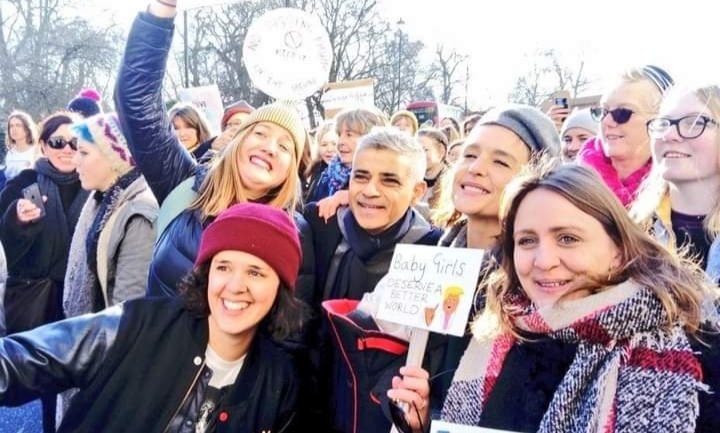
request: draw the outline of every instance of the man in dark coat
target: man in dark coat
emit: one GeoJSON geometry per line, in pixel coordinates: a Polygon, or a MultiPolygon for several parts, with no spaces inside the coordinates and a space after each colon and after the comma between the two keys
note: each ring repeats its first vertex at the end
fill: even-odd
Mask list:
{"type": "MultiPolygon", "coordinates": [[[[424,194],[426,187],[423,177],[426,163],[423,149],[415,140],[390,129],[379,129],[362,138],[355,152],[349,184],[349,207],[339,209],[336,215],[326,221],[319,217],[317,206],[312,203],[307,206],[305,215],[312,228],[316,259],[316,286],[314,307],[318,309],[322,301],[337,299],[359,300],[366,293],[372,291],[377,283],[388,271],[395,246],[399,243],[436,245],[441,233],[412,208],[424,194]]],[[[318,371],[326,372],[318,375],[331,383],[319,383],[320,397],[328,403],[326,408],[332,415],[330,421],[332,431],[346,431],[348,419],[352,417],[349,407],[354,405],[352,398],[348,402],[347,391],[343,385],[347,373],[333,354],[330,337],[325,327],[317,326],[324,329],[319,331],[316,343],[318,371]]],[[[376,414],[383,417],[378,404],[376,414]]]]}

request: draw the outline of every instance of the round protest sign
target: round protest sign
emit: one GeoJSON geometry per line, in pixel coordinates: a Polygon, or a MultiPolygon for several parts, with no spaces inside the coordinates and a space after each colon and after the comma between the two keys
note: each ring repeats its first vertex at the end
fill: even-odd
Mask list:
{"type": "Polygon", "coordinates": [[[332,51],[328,35],[318,19],[314,16],[302,10],[290,8],[279,8],[271,11],[263,15],[251,24],[244,42],[243,51],[244,62],[254,86],[276,99],[289,100],[300,100],[310,95],[320,88],[327,80],[332,60],[332,51]]]}

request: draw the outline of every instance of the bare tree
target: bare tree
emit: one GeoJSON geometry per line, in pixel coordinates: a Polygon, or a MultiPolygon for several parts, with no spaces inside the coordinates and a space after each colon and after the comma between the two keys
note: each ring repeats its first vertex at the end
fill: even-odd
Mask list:
{"type": "MultiPolygon", "coordinates": [[[[268,102],[269,97],[253,87],[243,62],[242,46],[249,27],[253,20],[269,10],[286,5],[302,8],[318,16],[329,37],[333,56],[327,82],[333,82],[369,78],[376,78],[376,103],[382,109],[391,111],[397,108],[399,101],[407,101],[419,93],[427,94],[432,73],[427,73],[418,62],[418,54],[424,48],[421,42],[411,40],[403,33],[402,51],[398,45],[399,40],[391,25],[380,15],[376,0],[359,0],[350,2],[343,0],[296,0],[292,2],[275,0],[268,2],[243,2],[195,11],[191,15],[191,23],[188,36],[191,85],[200,85],[216,82],[226,103],[238,99],[245,99],[256,105],[268,102]]],[[[318,92],[309,98],[308,105],[323,112],[320,100],[322,93],[318,92]]]]}
{"type": "Polygon", "coordinates": [[[119,57],[119,34],[114,26],[95,27],[82,18],[68,16],[68,8],[72,8],[73,2],[57,0],[3,0],[0,4],[0,67],[0,115],[5,116],[10,110],[18,108],[28,111],[36,118],[65,106],[71,97],[84,86],[93,86],[106,94],[119,57]]]}
{"type": "Polygon", "coordinates": [[[435,51],[435,60],[432,67],[434,72],[434,78],[438,82],[440,89],[440,98],[442,103],[447,104],[457,104],[459,95],[456,94],[457,86],[464,85],[464,78],[459,75],[464,72],[468,57],[460,53],[453,49],[449,49],[441,44],[437,44],[435,51]]]}
{"type": "Polygon", "coordinates": [[[569,66],[562,61],[559,53],[553,49],[536,52],[526,57],[528,68],[518,76],[509,97],[510,101],[538,106],[550,95],[557,90],[568,90],[574,98],[578,96],[589,87],[592,82],[586,73],[584,59],[582,55],[574,66],[569,66]]]}
{"type": "Polygon", "coordinates": [[[389,38],[392,34],[386,35],[384,54],[381,61],[373,64],[373,75],[376,79],[375,94],[376,105],[385,112],[390,113],[396,111],[406,103],[414,99],[424,99],[427,95],[432,93],[430,83],[433,76],[429,71],[420,65],[418,59],[420,51],[425,47],[421,42],[408,40],[403,34],[402,50],[400,50],[400,40],[396,37],[389,38]]]}
{"type": "MultiPolygon", "coordinates": [[[[247,70],[243,62],[242,49],[246,35],[252,21],[270,9],[284,5],[279,2],[239,2],[220,7],[195,10],[191,13],[188,40],[190,83],[195,86],[217,83],[226,104],[243,98],[256,106],[269,102],[269,97],[255,88],[252,84],[247,70]]],[[[183,64],[182,51],[176,51],[178,64],[183,64]]]]}

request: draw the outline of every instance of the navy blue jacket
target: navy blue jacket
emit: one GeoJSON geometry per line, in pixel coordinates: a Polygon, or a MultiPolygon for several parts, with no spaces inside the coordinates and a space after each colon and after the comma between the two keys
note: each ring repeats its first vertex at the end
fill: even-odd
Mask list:
{"type": "MultiPolygon", "coordinates": [[[[139,13],[128,36],[127,44],[120,68],[114,97],[119,120],[132,155],[159,203],[163,202],[174,188],[191,176],[202,177],[202,170],[193,157],[180,143],[167,116],[161,90],[174,29],[173,20],[155,17],[147,13],[139,13]]],[[[176,295],[176,285],[192,267],[196,256],[204,223],[196,212],[186,211],[174,219],[166,228],[155,247],[149,273],[148,294],[171,296],[176,295]]],[[[303,248],[303,263],[296,289],[298,296],[302,298],[308,293],[312,293],[314,284],[314,257],[309,226],[300,215],[296,214],[295,221],[299,231],[303,248]]]]}

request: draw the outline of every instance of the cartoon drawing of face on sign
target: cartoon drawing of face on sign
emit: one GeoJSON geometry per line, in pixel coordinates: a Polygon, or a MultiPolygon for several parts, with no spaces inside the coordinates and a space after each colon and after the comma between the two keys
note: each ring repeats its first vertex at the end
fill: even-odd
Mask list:
{"type": "Polygon", "coordinates": [[[460,299],[464,292],[462,288],[458,286],[449,286],[445,288],[443,295],[443,313],[444,317],[443,322],[443,330],[447,330],[449,326],[450,321],[452,317],[456,311],[460,303],[460,299]]]}
{"type": "Polygon", "coordinates": [[[432,329],[436,329],[440,328],[445,331],[449,330],[451,320],[458,308],[461,298],[464,293],[463,288],[457,285],[448,285],[442,293],[442,302],[441,315],[436,318],[436,313],[440,303],[436,301],[424,309],[425,323],[432,329]]]}

